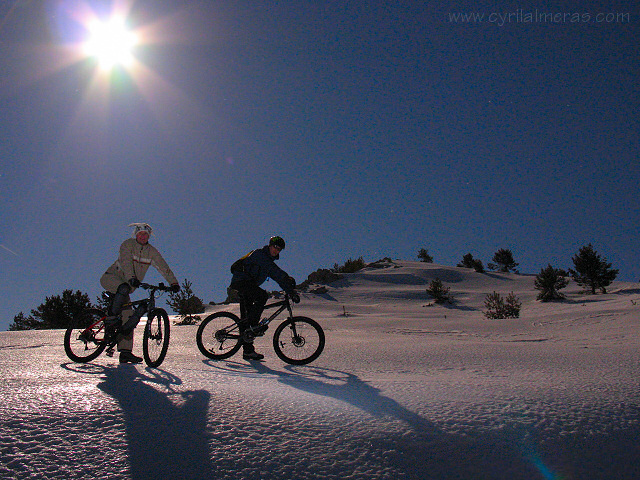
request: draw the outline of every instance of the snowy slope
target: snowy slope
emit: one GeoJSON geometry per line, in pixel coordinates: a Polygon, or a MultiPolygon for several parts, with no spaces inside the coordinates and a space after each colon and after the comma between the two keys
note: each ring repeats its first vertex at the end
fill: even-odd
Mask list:
{"type": "Polygon", "coordinates": [[[174,326],[168,357],[161,369],[124,365],[104,356],[87,365],[73,364],[64,355],[61,331],[0,333],[0,438],[2,478],[229,479],[421,479],[425,478],[502,479],[639,479],[640,391],[638,384],[640,366],[638,313],[640,296],[639,284],[614,283],[608,295],[586,296],[572,283],[566,302],[549,304],[536,303],[532,276],[488,273],[414,262],[396,262],[381,268],[369,268],[329,285],[325,295],[305,294],[294,313],[318,319],[327,332],[327,345],[322,357],[307,367],[291,367],[278,360],[270,345],[270,332],[256,343],[267,356],[264,363],[247,363],[238,356],[220,363],[202,358],[195,345],[195,326],[174,326]],[[484,296],[494,290],[504,295],[512,291],[524,302],[520,319],[488,320],[482,315],[484,296]],[[452,306],[431,306],[424,289],[437,276],[449,287],[456,300],[452,306]]]}

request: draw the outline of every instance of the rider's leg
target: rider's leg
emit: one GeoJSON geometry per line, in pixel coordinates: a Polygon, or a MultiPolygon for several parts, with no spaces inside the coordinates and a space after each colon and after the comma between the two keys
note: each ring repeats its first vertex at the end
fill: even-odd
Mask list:
{"type": "Polygon", "coordinates": [[[246,336],[245,332],[250,325],[248,318],[249,304],[245,295],[243,291],[239,289],[240,301],[240,305],[241,321],[239,325],[239,330],[241,337],[241,342],[244,354],[250,354],[255,352],[255,348],[253,344],[254,337],[251,335],[246,336]]]}
{"type": "Polygon", "coordinates": [[[147,303],[140,304],[134,309],[129,307],[122,311],[122,325],[123,325],[121,333],[118,337],[118,351],[125,352],[131,352],[133,348],[133,344],[134,330],[147,309],[147,303]]]}
{"type": "MultiPolygon", "coordinates": [[[[134,309],[127,315],[127,319],[123,318],[123,325],[122,332],[125,336],[131,331],[135,329],[139,322],[141,318],[145,313],[147,308],[147,303],[141,303],[134,309]]],[[[124,318],[124,312],[123,315],[124,318]]]]}
{"type": "Polygon", "coordinates": [[[267,292],[258,286],[253,285],[245,291],[245,296],[247,303],[247,313],[249,324],[253,326],[258,324],[268,298],[267,292]]]}
{"type": "Polygon", "coordinates": [[[252,338],[250,341],[244,340],[242,343],[243,352],[244,354],[251,353],[255,352],[254,340],[252,338]]]}
{"type": "Polygon", "coordinates": [[[100,282],[103,288],[112,294],[112,297],[110,302],[108,314],[111,315],[117,315],[121,312],[123,305],[129,301],[129,293],[131,292],[131,288],[128,283],[117,275],[107,272],[101,277],[100,282]]]}
{"type": "Polygon", "coordinates": [[[250,325],[257,325],[268,298],[267,292],[251,281],[245,281],[243,282],[238,282],[231,285],[232,288],[238,291],[241,303],[241,317],[244,321],[246,315],[246,319],[250,325]]]}
{"type": "Polygon", "coordinates": [[[118,287],[113,297],[110,308],[110,315],[119,315],[122,310],[124,304],[130,301],[129,294],[131,290],[130,286],[126,283],[121,283],[118,287]]]}
{"type": "Polygon", "coordinates": [[[242,336],[243,357],[253,359],[262,359],[263,355],[256,353],[254,343],[253,345],[254,335],[244,335],[246,327],[257,325],[265,305],[268,299],[268,293],[253,283],[246,283],[233,286],[240,293],[241,311],[241,317],[248,322],[240,323],[240,332],[242,336]]]}
{"type": "MultiPolygon", "coordinates": [[[[101,285],[108,291],[114,294],[111,303],[109,310],[111,315],[116,315],[121,314],[121,321],[124,326],[133,314],[133,309],[129,308],[123,309],[123,305],[130,301],[129,294],[131,290],[129,285],[116,275],[109,273],[105,273],[100,280],[101,285]]],[[[119,334],[117,338],[118,346],[118,351],[131,351],[133,347],[133,338],[134,334],[133,330],[125,334],[119,334]]]]}
{"type": "MultiPolygon", "coordinates": [[[[134,330],[132,329],[127,333],[119,334],[117,338],[118,345],[117,346],[117,350],[121,352],[123,351],[127,351],[131,352],[133,350],[133,346],[134,330]]],[[[129,308],[122,311],[122,324],[125,325],[133,315],[134,313],[133,309],[129,308]]]]}

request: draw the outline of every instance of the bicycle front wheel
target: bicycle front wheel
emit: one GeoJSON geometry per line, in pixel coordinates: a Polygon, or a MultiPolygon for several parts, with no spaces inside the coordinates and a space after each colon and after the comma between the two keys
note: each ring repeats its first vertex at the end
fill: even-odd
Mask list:
{"type": "Polygon", "coordinates": [[[197,331],[196,338],[197,345],[202,354],[211,359],[224,359],[232,356],[241,348],[241,336],[239,330],[239,324],[240,320],[235,314],[228,312],[217,312],[205,318],[200,325],[197,331]]]}
{"type": "Polygon", "coordinates": [[[306,317],[296,316],[288,319],[279,325],[274,333],[273,342],[274,349],[278,357],[289,364],[298,365],[302,365],[310,363],[319,357],[323,350],[325,345],[325,335],[321,326],[314,320],[306,317]]]}
{"type": "Polygon", "coordinates": [[[168,349],[170,336],[170,323],[167,313],[162,309],[154,309],[148,316],[144,331],[143,340],[143,356],[146,364],[150,367],[158,367],[164,360],[168,349]]]}
{"type": "Polygon", "coordinates": [[[97,358],[104,350],[107,344],[105,337],[104,312],[98,309],[85,309],[75,318],[65,332],[64,341],[64,348],[67,355],[73,362],[85,363],[97,358]]]}

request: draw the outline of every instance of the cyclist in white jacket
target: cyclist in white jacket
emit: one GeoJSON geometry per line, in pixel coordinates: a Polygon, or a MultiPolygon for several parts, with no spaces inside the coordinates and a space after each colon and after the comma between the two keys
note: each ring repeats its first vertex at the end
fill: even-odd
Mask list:
{"type": "MultiPolygon", "coordinates": [[[[100,283],[104,289],[113,294],[108,315],[115,316],[122,313],[122,324],[126,323],[134,312],[130,307],[123,310],[123,304],[130,302],[129,294],[138,287],[143,280],[150,266],[153,265],[170,284],[174,292],[180,291],[179,282],[158,250],[148,242],[152,230],[151,226],[145,223],[135,223],[130,225],[134,227],[133,237],[124,241],[120,246],[118,259],[110,266],[100,279],[100,283]]],[[[133,331],[127,334],[122,334],[117,337],[120,363],[140,363],[143,359],[132,354],[133,344],[133,331]]]]}

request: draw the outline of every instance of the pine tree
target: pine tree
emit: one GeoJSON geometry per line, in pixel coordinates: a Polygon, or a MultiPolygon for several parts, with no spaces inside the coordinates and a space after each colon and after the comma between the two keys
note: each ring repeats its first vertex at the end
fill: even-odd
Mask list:
{"type": "Polygon", "coordinates": [[[362,256],[354,260],[350,258],[341,266],[335,263],[332,271],[335,273],[354,273],[366,267],[366,263],[364,261],[362,256]]]}
{"type": "Polygon", "coordinates": [[[74,292],[69,289],[65,289],[61,295],[47,297],[44,303],[31,311],[32,315],[41,322],[41,328],[46,329],[67,328],[73,319],[85,309],[93,307],[87,294],[78,290],[74,292]]]}
{"type": "Polygon", "coordinates": [[[484,267],[482,261],[478,259],[474,259],[472,253],[467,253],[469,254],[464,255],[462,261],[457,265],[458,267],[473,268],[476,272],[480,273],[484,273],[484,267]]]}
{"type": "Polygon", "coordinates": [[[488,265],[491,270],[496,270],[502,272],[511,272],[518,273],[516,268],[519,264],[514,261],[513,255],[511,249],[499,249],[494,255],[492,259],[493,263],[489,263],[488,265]]]}
{"type": "Polygon", "coordinates": [[[596,294],[596,290],[600,289],[602,293],[606,293],[606,289],[617,276],[619,270],[611,268],[613,264],[609,263],[596,252],[591,244],[581,247],[577,255],[572,258],[575,269],[569,269],[574,280],[581,286],[587,287],[592,294],[596,294]]]}
{"type": "Polygon", "coordinates": [[[553,268],[550,264],[545,268],[541,269],[540,273],[536,277],[534,283],[534,287],[541,292],[537,295],[537,299],[544,302],[562,299],[566,297],[558,291],[560,290],[568,285],[567,274],[564,270],[553,268]]]}
{"type": "Polygon", "coordinates": [[[430,254],[429,256],[428,250],[421,248],[418,253],[418,257],[422,262],[427,263],[433,263],[433,258],[430,254]]]}
{"type": "Polygon", "coordinates": [[[39,322],[34,319],[32,315],[26,316],[21,311],[18,315],[14,316],[13,323],[9,326],[9,330],[11,331],[30,330],[39,328],[39,322]]]}
{"type": "Polygon", "coordinates": [[[436,304],[453,303],[453,297],[450,293],[450,288],[444,286],[442,281],[438,277],[430,282],[429,286],[426,290],[427,294],[431,296],[436,304]]]}
{"type": "Polygon", "coordinates": [[[200,318],[195,315],[204,312],[204,306],[202,300],[193,293],[192,286],[192,282],[185,279],[179,292],[175,293],[170,293],[167,303],[173,310],[181,316],[181,324],[192,324],[200,318]]]}
{"type": "Polygon", "coordinates": [[[62,295],[56,295],[46,298],[45,302],[40,305],[35,309],[31,309],[31,316],[26,316],[21,312],[14,317],[14,321],[10,328],[12,330],[48,329],[67,328],[73,319],[85,309],[93,307],[87,294],[80,291],[74,291],[68,289],[63,291],[62,295]]]}
{"type": "Polygon", "coordinates": [[[488,294],[485,298],[485,306],[488,310],[484,312],[485,317],[492,319],[518,318],[520,314],[521,303],[517,297],[513,292],[507,295],[506,299],[496,292],[494,291],[492,294],[488,294]]]}

